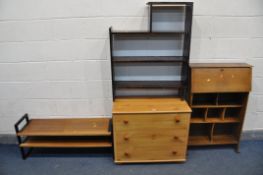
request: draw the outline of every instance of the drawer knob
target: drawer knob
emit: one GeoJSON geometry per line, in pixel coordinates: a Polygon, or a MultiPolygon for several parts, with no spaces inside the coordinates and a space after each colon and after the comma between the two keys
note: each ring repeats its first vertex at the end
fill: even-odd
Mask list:
{"type": "Polygon", "coordinates": [[[172,151],[172,154],[175,155],[177,154],[177,151],[172,151]]]}
{"type": "Polygon", "coordinates": [[[129,157],[130,157],[130,155],[127,151],[126,153],[125,151],[124,156],[129,157]]]}
{"type": "Polygon", "coordinates": [[[177,123],[180,123],[180,120],[179,119],[175,119],[176,124],[177,123]]]}
{"type": "Polygon", "coordinates": [[[210,82],[212,80],[209,78],[205,81],[210,82]]]}
{"type": "Polygon", "coordinates": [[[222,67],[220,70],[221,72],[225,70],[223,69],[222,67]]]}
{"type": "Polygon", "coordinates": [[[224,78],[224,75],[222,74],[220,74],[220,78],[224,78]]]}
{"type": "Polygon", "coordinates": [[[127,125],[129,123],[128,120],[124,120],[123,123],[127,125]]]}
{"type": "Polygon", "coordinates": [[[175,139],[173,140],[178,140],[178,137],[176,136],[172,137],[175,139]]]}
{"type": "Polygon", "coordinates": [[[233,74],[230,76],[233,78],[235,78],[235,75],[233,74]]]}
{"type": "Polygon", "coordinates": [[[156,134],[152,134],[152,139],[156,139],[156,134]]]}
{"type": "Polygon", "coordinates": [[[128,141],[129,139],[128,135],[127,137],[126,135],[124,138],[125,141],[128,141]]]}

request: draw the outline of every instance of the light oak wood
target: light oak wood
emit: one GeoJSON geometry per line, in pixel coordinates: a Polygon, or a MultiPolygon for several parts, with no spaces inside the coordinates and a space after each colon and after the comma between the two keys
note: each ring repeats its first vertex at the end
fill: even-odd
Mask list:
{"type": "Polygon", "coordinates": [[[192,105],[191,108],[238,108],[242,107],[242,105],[192,105]]]}
{"type": "Polygon", "coordinates": [[[191,118],[191,123],[236,123],[240,122],[240,119],[238,118],[234,118],[232,117],[226,118],[223,120],[219,118],[206,118],[206,121],[204,118],[200,117],[201,118],[191,118]]]}
{"type": "Polygon", "coordinates": [[[21,131],[16,134],[19,136],[110,136],[111,132],[109,131],[110,119],[111,118],[91,118],[87,119],[83,118],[75,118],[73,119],[34,119],[30,120],[29,124],[21,131]]]}
{"type": "Polygon", "coordinates": [[[191,89],[192,93],[199,93],[220,92],[247,92],[251,90],[251,68],[192,68],[191,73],[192,78],[191,81],[191,89]]]}
{"type": "Polygon", "coordinates": [[[167,98],[167,100],[161,99],[117,99],[114,101],[113,112],[113,123],[114,145],[115,163],[127,163],[150,162],[168,162],[185,161],[188,141],[189,123],[191,110],[185,101],[178,99],[171,99],[167,98]],[[179,106],[176,109],[172,108],[174,106],[179,106]],[[157,109],[156,111],[152,111],[151,109],[157,109]]]}
{"type": "Polygon", "coordinates": [[[127,113],[131,114],[132,113],[136,114],[149,113],[170,113],[191,112],[191,109],[185,101],[178,98],[132,98],[128,99],[117,99],[114,101],[112,113],[115,114],[123,114],[127,113]]]}
{"type": "Polygon", "coordinates": [[[112,145],[111,140],[103,140],[93,139],[85,138],[87,139],[80,138],[70,139],[66,137],[62,138],[52,137],[38,138],[40,137],[32,137],[34,138],[30,138],[20,145],[20,147],[39,148],[87,148],[106,147],[112,147],[112,145]]]}
{"type": "Polygon", "coordinates": [[[214,145],[231,144],[238,144],[238,140],[235,136],[229,135],[221,135],[217,136],[213,136],[213,140],[210,140],[208,136],[190,136],[189,139],[188,145],[191,146],[195,146],[214,145]]]}
{"type": "Polygon", "coordinates": [[[191,63],[190,66],[192,68],[251,68],[252,66],[246,63],[191,63]]]}
{"type": "Polygon", "coordinates": [[[248,95],[251,89],[251,80],[252,66],[244,63],[225,63],[221,64],[209,63],[205,64],[201,63],[202,64],[191,64],[191,73],[190,104],[194,112],[191,121],[191,126],[189,140],[188,144],[192,146],[213,145],[222,145],[229,144],[236,145],[238,151],[247,104],[248,99],[248,95]],[[210,110],[216,112],[208,114],[210,110]]]}

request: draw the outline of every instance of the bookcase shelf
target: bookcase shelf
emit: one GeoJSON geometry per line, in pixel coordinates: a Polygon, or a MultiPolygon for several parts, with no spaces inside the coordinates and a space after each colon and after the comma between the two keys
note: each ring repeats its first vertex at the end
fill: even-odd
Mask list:
{"type": "Polygon", "coordinates": [[[190,45],[193,3],[188,3],[184,2],[178,3],[170,3],[148,2],[150,15],[149,26],[149,30],[143,31],[131,31],[127,30],[122,31],[109,29],[111,58],[112,76],[113,99],[124,96],[129,97],[158,97],[165,96],[178,97],[187,99],[188,88],[189,60],[190,45]],[[147,89],[147,91],[143,91],[138,89],[147,89]]]}
{"type": "Polygon", "coordinates": [[[181,56],[115,56],[117,57],[113,57],[113,62],[119,63],[118,62],[124,63],[141,62],[177,62],[181,63],[182,62],[186,62],[185,58],[181,56]]]}

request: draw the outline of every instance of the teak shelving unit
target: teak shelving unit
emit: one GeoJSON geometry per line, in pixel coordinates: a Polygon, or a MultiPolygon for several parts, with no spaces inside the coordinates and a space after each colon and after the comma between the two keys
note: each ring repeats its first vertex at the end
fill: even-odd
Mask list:
{"type": "Polygon", "coordinates": [[[232,144],[237,146],[237,152],[239,148],[239,145],[245,114],[249,92],[251,89],[251,66],[247,64],[197,64],[190,64],[191,70],[191,86],[190,105],[192,109],[189,143],[190,147],[191,146],[232,144]]]}
{"type": "Polygon", "coordinates": [[[193,3],[191,2],[149,2],[150,19],[148,31],[116,31],[111,28],[109,29],[110,39],[111,63],[112,71],[112,79],[113,99],[124,97],[177,97],[186,98],[187,94],[189,65],[189,58],[191,31],[193,3]]]}
{"type": "Polygon", "coordinates": [[[85,118],[63,119],[29,119],[28,114],[25,114],[15,125],[16,133],[23,160],[27,157],[31,151],[32,148],[101,148],[112,147],[111,132],[111,118],[85,118]],[[25,148],[29,148],[30,149],[26,152],[25,148]]]}

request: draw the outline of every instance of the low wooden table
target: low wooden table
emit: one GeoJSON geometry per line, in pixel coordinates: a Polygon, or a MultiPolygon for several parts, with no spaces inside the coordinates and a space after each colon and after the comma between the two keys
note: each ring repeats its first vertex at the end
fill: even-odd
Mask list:
{"type": "Polygon", "coordinates": [[[177,98],[145,98],[139,99],[132,98],[128,99],[115,99],[112,112],[113,114],[113,130],[115,163],[128,163],[151,162],[181,162],[186,160],[189,126],[191,109],[184,100],[177,98]]]}
{"type": "Polygon", "coordinates": [[[28,116],[26,113],[15,125],[16,132],[23,159],[25,159],[28,155],[24,149],[27,148],[83,148],[106,147],[112,147],[111,132],[111,118],[85,118],[63,119],[33,119],[29,120],[28,116]],[[20,129],[19,127],[24,123],[25,122],[24,126],[20,129]]]}

